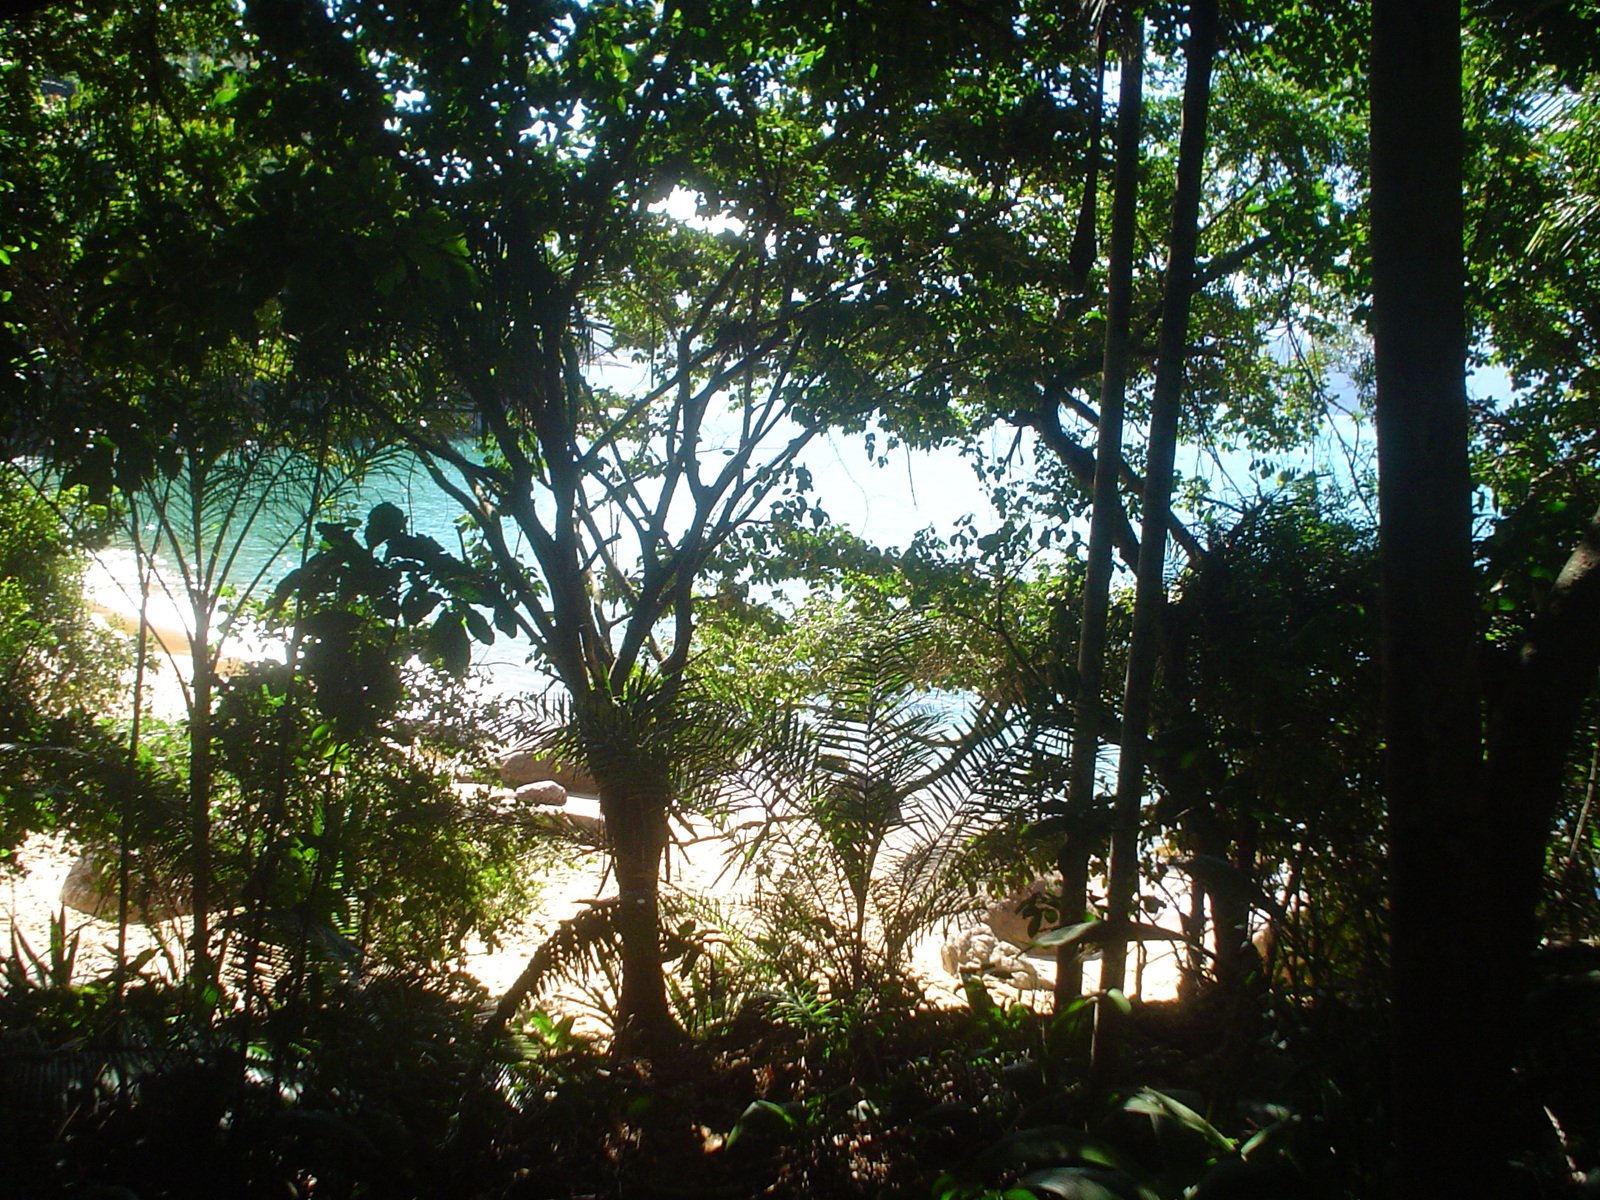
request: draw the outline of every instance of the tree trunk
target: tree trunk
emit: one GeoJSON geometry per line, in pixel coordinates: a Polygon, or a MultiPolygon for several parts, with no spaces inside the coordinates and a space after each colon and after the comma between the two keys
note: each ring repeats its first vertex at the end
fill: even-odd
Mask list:
{"type": "Polygon", "coordinates": [[[1095,261],[1097,240],[1099,178],[1102,152],[1105,69],[1104,30],[1097,30],[1093,41],[1094,67],[1084,73],[1088,84],[1081,99],[1088,111],[1089,122],[1088,143],[1080,208],[1069,260],[1069,269],[1079,289],[1085,289],[1095,261]]]}
{"type": "MultiPolygon", "coordinates": [[[[1158,650],[1158,619],[1165,602],[1164,571],[1174,466],[1188,346],[1188,331],[1198,234],[1198,218],[1207,136],[1206,126],[1217,25],[1217,0],[1196,0],[1191,6],[1176,191],[1173,205],[1142,503],[1143,519],[1136,576],[1136,597],[1124,691],[1118,781],[1110,844],[1107,914],[1113,937],[1104,945],[1101,988],[1125,988],[1128,940],[1117,933],[1118,924],[1132,919],[1137,897],[1140,823],[1151,701],[1158,650]]],[[[1093,1059],[1097,1074],[1108,1068],[1116,1050],[1117,1008],[1103,1004],[1097,1012],[1093,1059]]]]}
{"type": "Polygon", "coordinates": [[[148,610],[149,606],[149,560],[144,558],[138,534],[137,503],[130,498],[129,509],[134,536],[136,572],[139,590],[138,631],[131,695],[132,711],[129,727],[126,766],[127,775],[118,810],[118,853],[116,970],[114,981],[113,1012],[121,1019],[127,982],[127,938],[130,916],[130,894],[132,867],[134,814],[139,811],[142,782],[139,767],[144,708],[143,694],[149,656],[148,610]]]}
{"type": "Polygon", "coordinates": [[[1371,72],[1371,199],[1382,575],[1384,698],[1392,921],[1394,1186],[1397,1196],[1504,1196],[1503,1111],[1510,1083],[1507,1003],[1500,984],[1507,966],[1481,938],[1493,906],[1482,760],[1465,387],[1460,8],[1453,0],[1374,0],[1371,72]]]}
{"type": "Polygon", "coordinates": [[[1488,710],[1487,783],[1491,820],[1501,854],[1499,875],[1506,892],[1492,915],[1498,918],[1495,935],[1510,960],[1510,980],[1520,980],[1539,937],[1536,917],[1551,826],[1562,799],[1567,761],[1587,697],[1593,691],[1600,655],[1600,514],[1596,514],[1563,568],[1515,656],[1491,681],[1488,710]]]}
{"type": "Polygon", "coordinates": [[[210,805],[211,761],[211,685],[208,638],[198,634],[191,642],[192,682],[192,709],[189,720],[189,778],[188,801],[190,812],[192,929],[190,943],[190,974],[195,986],[203,988],[211,978],[209,910],[211,904],[210,805]]]}
{"type": "Polygon", "coordinates": [[[1181,928],[1184,935],[1183,956],[1177,987],[1177,998],[1181,1004],[1191,1001],[1199,994],[1205,974],[1203,941],[1205,929],[1205,917],[1208,894],[1199,881],[1190,881],[1191,892],[1188,909],[1181,915],[1181,928]]]}
{"type": "MultiPolygon", "coordinates": [[[[211,877],[212,873],[210,801],[213,775],[211,721],[213,682],[211,631],[212,602],[206,593],[205,574],[206,539],[202,520],[209,482],[207,464],[195,458],[190,465],[189,494],[190,539],[194,560],[190,576],[186,581],[191,602],[192,628],[189,638],[191,681],[189,724],[189,796],[191,834],[192,928],[190,947],[190,976],[197,1002],[208,992],[214,978],[210,952],[211,877]]],[[[169,528],[176,549],[176,533],[169,528]]]]}
{"type": "Polygon", "coordinates": [[[622,944],[620,993],[618,1000],[615,1042],[617,1052],[647,1057],[671,1049],[679,1033],[667,1006],[659,917],[659,882],[663,854],[669,837],[664,804],[634,788],[617,788],[601,780],[600,806],[605,822],[618,884],[618,930],[622,944]]]}
{"type": "Polygon", "coordinates": [[[1216,946],[1216,972],[1219,988],[1233,1009],[1242,1008],[1254,985],[1262,983],[1262,961],[1254,946],[1251,927],[1252,897],[1259,870],[1256,847],[1258,828],[1253,822],[1240,821],[1230,830],[1219,821],[1217,839],[1213,851],[1219,861],[1229,861],[1229,846],[1232,850],[1231,862],[1236,886],[1215,889],[1209,894],[1216,946]]]}
{"type": "MultiPolygon", "coordinates": [[[[1083,591],[1077,667],[1078,690],[1071,747],[1067,804],[1070,826],[1057,859],[1063,882],[1063,922],[1080,921],[1087,908],[1087,865],[1096,839],[1093,835],[1098,742],[1112,558],[1112,528],[1122,511],[1118,488],[1127,369],[1142,108],[1143,18],[1130,10],[1122,53],[1107,308],[1107,327],[1087,572],[1083,591]]],[[[1058,1009],[1082,993],[1082,966],[1077,947],[1065,946],[1058,953],[1055,999],[1058,1009]]]]}

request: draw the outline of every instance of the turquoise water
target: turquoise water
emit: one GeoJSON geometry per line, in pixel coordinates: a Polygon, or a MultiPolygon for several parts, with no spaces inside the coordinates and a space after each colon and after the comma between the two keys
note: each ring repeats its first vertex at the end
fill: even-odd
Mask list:
{"type": "MultiPolygon", "coordinates": [[[[208,558],[227,556],[229,580],[236,588],[261,573],[270,587],[301,560],[304,542],[304,521],[313,490],[309,467],[272,461],[235,479],[218,478],[211,486],[201,519],[208,558]]],[[[319,520],[354,520],[359,525],[373,506],[386,501],[398,505],[407,515],[413,531],[434,537],[450,550],[460,548],[454,521],[461,514],[453,499],[438,488],[414,455],[391,455],[357,484],[319,482],[318,486],[334,490],[319,520]]],[[[195,561],[189,488],[182,482],[151,487],[132,503],[145,547],[155,547],[162,558],[195,561]],[[179,545],[174,547],[160,520],[162,512],[178,531],[179,545]]],[[[131,550],[133,537],[125,531],[120,541],[131,550]]]]}
{"type": "MultiPolygon", "coordinates": [[[[949,530],[973,520],[979,532],[991,531],[998,524],[959,449],[952,447],[929,453],[903,451],[890,471],[872,467],[858,437],[839,435],[817,440],[804,460],[832,520],[877,544],[905,546],[923,529],[949,530]]],[[[387,501],[401,508],[414,532],[432,537],[452,553],[461,553],[460,508],[455,500],[436,486],[415,454],[394,453],[356,489],[340,497],[324,519],[350,519],[359,527],[374,504],[387,501]]],[[[235,589],[263,598],[301,561],[305,539],[295,523],[303,516],[310,488],[282,486],[269,489],[269,503],[258,521],[248,524],[235,520],[230,526],[226,552],[238,551],[228,580],[235,589]]],[[[475,648],[474,660],[488,672],[487,686],[497,692],[543,691],[548,677],[527,662],[530,646],[500,638],[494,645],[475,648]]],[[[172,547],[161,547],[163,571],[171,577],[172,547]]],[[[147,545],[155,540],[155,529],[146,518],[144,538],[147,545]]],[[[803,589],[796,585],[783,593],[797,599],[803,589]]]]}
{"type": "MultiPolygon", "coordinates": [[[[208,504],[205,523],[208,546],[199,561],[214,563],[213,583],[226,561],[224,585],[236,595],[263,600],[317,546],[314,532],[308,545],[303,522],[310,495],[310,485],[283,475],[262,472],[245,478],[244,485],[228,491],[218,486],[214,504],[208,504]]],[[[340,489],[320,520],[350,520],[362,526],[370,509],[381,502],[395,504],[407,515],[409,531],[434,538],[451,554],[461,554],[460,506],[438,487],[414,454],[394,454],[356,485],[340,489]]],[[[532,647],[497,634],[493,645],[475,645],[473,660],[485,688],[496,693],[543,691],[549,678],[528,661],[532,647]]],[[[155,548],[159,582],[152,594],[180,597],[183,577],[196,573],[193,539],[182,535],[176,548],[147,500],[139,507],[140,540],[146,549],[155,548]]],[[[172,525],[187,532],[191,523],[186,490],[175,489],[164,496],[172,525]]],[[[130,553],[116,574],[133,574],[133,559],[130,553]]],[[[134,549],[131,533],[119,539],[125,552],[134,549]]],[[[122,583],[130,595],[137,585],[131,577],[122,583]]],[[[180,602],[171,605],[175,615],[186,607],[180,602]]]]}
{"type": "MultiPolygon", "coordinates": [[[[410,532],[433,538],[451,554],[463,554],[462,526],[463,514],[458,501],[440,489],[415,456],[407,453],[365,482],[345,504],[345,515],[364,523],[368,511],[378,503],[394,503],[406,514],[410,532]]],[[[526,694],[545,691],[553,682],[537,663],[529,661],[533,649],[525,639],[509,639],[496,631],[494,644],[474,646],[473,665],[487,691],[497,694],[526,694]]]]}

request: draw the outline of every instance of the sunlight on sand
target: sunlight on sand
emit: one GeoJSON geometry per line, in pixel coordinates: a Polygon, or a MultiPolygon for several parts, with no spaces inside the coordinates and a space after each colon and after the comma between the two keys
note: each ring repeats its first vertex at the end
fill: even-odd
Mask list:
{"type": "MultiPolygon", "coordinates": [[[[494,996],[510,987],[549,932],[588,903],[614,893],[603,854],[575,849],[566,865],[554,869],[542,882],[541,905],[518,933],[493,950],[479,944],[460,964],[494,996]]],[[[60,839],[34,837],[18,856],[25,873],[0,876],[0,915],[38,952],[48,947],[50,919],[61,911],[61,888],[77,852],[60,839]]],[[[723,910],[734,913],[750,899],[750,885],[727,867],[728,842],[708,823],[698,819],[679,831],[681,844],[669,849],[667,887],[714,899],[723,910]]],[[[183,718],[189,672],[187,621],[178,605],[156,585],[146,605],[146,625],[154,635],[145,711],[164,719],[183,718]]],[[[91,608],[110,626],[131,633],[138,628],[138,603],[132,552],[109,551],[93,564],[85,586],[91,608]]],[[[941,961],[943,947],[961,930],[940,928],[920,939],[911,950],[911,966],[930,1002],[946,1007],[965,1003],[960,984],[941,961]]],[[[80,964],[84,973],[104,972],[115,962],[116,924],[66,909],[69,934],[81,934],[80,964]]],[[[1148,945],[1149,961],[1130,955],[1130,973],[1143,964],[1129,990],[1148,999],[1166,999],[1177,994],[1177,953],[1167,944],[1148,945]]],[[[568,986],[542,1001],[549,1009],[577,1014],[583,1028],[602,1030],[599,1014],[607,1000],[603,988],[589,992],[568,986]]],[[[992,987],[997,999],[1021,1001],[1048,1011],[1054,965],[1043,955],[1027,959],[1039,979],[1037,990],[1021,991],[997,980],[992,987]]],[[[129,930],[130,955],[152,946],[169,946],[171,965],[181,958],[181,920],[152,931],[138,925],[129,930]]],[[[222,647],[228,658],[281,657],[281,646],[232,640],[222,647]]],[[[592,797],[570,795],[564,810],[581,817],[599,818],[598,803],[592,797]]],[[[1153,918],[1159,924],[1176,927],[1179,915],[1171,905],[1153,918]]],[[[1085,986],[1097,985],[1099,963],[1089,962],[1085,986]]],[[[976,915],[964,928],[978,925],[976,915]]],[[[0,949],[9,954],[9,938],[0,949]]]]}

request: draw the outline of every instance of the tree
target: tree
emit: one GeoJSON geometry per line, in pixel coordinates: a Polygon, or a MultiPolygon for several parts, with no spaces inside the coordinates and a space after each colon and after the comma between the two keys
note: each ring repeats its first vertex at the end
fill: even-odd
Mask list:
{"type": "MultiPolygon", "coordinates": [[[[793,118],[786,76],[798,62],[775,52],[787,33],[739,4],[652,9],[610,4],[523,6],[490,29],[451,11],[394,13],[383,6],[255,5],[246,10],[263,56],[249,96],[263,122],[299,119],[317,142],[292,190],[264,181],[260,199],[303,211],[320,203],[332,222],[304,235],[323,281],[315,295],[300,288],[313,260],[292,259],[283,278],[285,323],[302,332],[301,361],[345,362],[470,522],[483,605],[501,634],[525,636],[566,692],[573,736],[598,784],[618,881],[623,966],[618,1045],[649,1049],[671,1038],[661,967],[657,880],[677,790],[697,592],[716,555],[745,524],[773,508],[804,513],[806,480],[793,462],[829,412],[893,384],[894,361],[866,336],[886,284],[851,247],[818,228],[843,198],[815,194],[810,157],[823,133],[793,118]],[[374,270],[380,295],[362,323],[326,303],[328,293],[354,295],[374,270]],[[321,246],[355,241],[362,251],[329,277],[321,246]],[[458,436],[468,425],[452,411],[484,432],[476,446],[458,436]],[[675,196],[699,215],[662,206],[675,196]]],[[[438,636],[459,645],[495,634],[481,613],[449,611],[438,618],[438,636]]]]}
{"type": "MultiPolygon", "coordinates": [[[[1475,667],[1480,644],[1471,567],[1472,482],[1467,467],[1466,344],[1460,196],[1463,158],[1460,16],[1454,8],[1439,5],[1375,8],[1373,92],[1374,304],[1385,574],[1385,713],[1388,732],[1395,1029],[1395,1131],[1402,1186],[1453,1186],[1463,1194],[1498,1194],[1506,1165],[1502,1147],[1515,1014],[1537,934],[1539,880],[1574,729],[1600,660],[1600,640],[1593,635],[1597,585],[1594,523],[1519,632],[1500,631],[1480,690],[1475,667]],[[1481,933],[1468,941],[1440,924],[1441,901],[1469,917],[1481,933]]],[[[1514,354],[1525,352],[1519,306],[1504,327],[1514,354]]],[[[1521,541],[1515,516],[1495,532],[1503,547],[1521,541]]],[[[1517,457],[1493,475],[1516,484],[1517,457]]],[[[1545,362],[1555,375],[1572,370],[1557,357],[1545,362]]],[[[1582,39],[1562,49],[1583,52],[1582,39]]]]}
{"type": "Polygon", "coordinates": [[[1201,935],[1206,901],[1216,933],[1215,978],[1227,999],[1252,1007],[1271,978],[1251,939],[1262,916],[1275,937],[1327,973],[1321,983],[1370,999],[1384,994],[1383,845],[1373,834],[1383,821],[1379,763],[1376,534],[1337,492],[1307,482],[1262,502],[1208,540],[1207,557],[1180,577],[1163,619],[1163,686],[1156,697],[1151,766],[1161,790],[1155,817],[1184,855],[1195,892],[1191,936],[1201,935]]]}
{"type": "Polygon", "coordinates": [[[735,688],[757,726],[743,778],[764,813],[737,851],[760,882],[756,905],[767,912],[776,958],[801,976],[823,966],[834,1000],[868,1001],[874,990],[908,980],[908,954],[916,936],[973,907],[978,878],[1001,864],[985,860],[984,849],[1008,822],[1002,799],[985,793],[1009,747],[1002,707],[984,701],[969,712],[936,690],[941,668],[959,670],[943,649],[945,629],[936,619],[867,593],[837,604],[810,604],[800,611],[778,643],[789,652],[722,685],[735,688]]]}
{"type": "MultiPolygon", "coordinates": [[[[272,562],[240,562],[249,533],[276,523],[279,551],[299,540],[330,493],[328,403],[288,375],[280,325],[255,275],[232,266],[246,251],[244,181],[273,166],[276,148],[233,137],[232,107],[243,50],[236,13],[224,5],[132,14],[91,8],[57,24],[43,14],[5,30],[8,157],[18,168],[4,197],[17,244],[6,257],[8,287],[0,311],[7,338],[5,451],[41,458],[68,483],[83,483],[99,500],[114,499],[128,516],[144,579],[158,554],[168,569],[155,577],[180,612],[191,671],[188,679],[190,956],[197,997],[214,989],[211,724],[222,640],[272,562]],[[224,593],[231,591],[234,613],[223,613],[224,593]]],[[[248,251],[271,254],[259,240],[248,251]]]]}
{"type": "MultiPolygon", "coordinates": [[[[1099,733],[1101,724],[1106,634],[1112,566],[1112,530],[1125,518],[1119,488],[1123,462],[1122,425],[1129,369],[1132,274],[1135,249],[1145,35],[1143,14],[1124,8],[1123,52],[1116,140],[1116,162],[1109,261],[1105,354],[1102,372],[1088,561],[1078,632],[1077,684],[1067,800],[1069,827],[1060,855],[1065,919],[1081,918],[1086,907],[1089,861],[1104,823],[1096,819],[1099,733]]],[[[1056,1002],[1059,1008],[1082,993],[1082,971],[1079,948],[1065,944],[1057,954],[1056,1002]]]]}
{"type": "Polygon", "coordinates": [[[141,576],[161,588],[180,616],[189,674],[183,685],[187,719],[190,844],[191,970],[201,983],[214,979],[215,953],[210,918],[214,902],[212,812],[217,805],[213,726],[224,648],[263,594],[266,579],[287,552],[308,549],[314,520],[347,491],[354,477],[348,463],[330,457],[327,447],[306,446],[295,428],[287,428],[255,400],[272,385],[270,381],[210,376],[191,385],[191,404],[178,416],[173,467],[166,467],[142,489],[124,498],[141,576]]]}
{"type": "Polygon", "coordinates": [[[108,708],[120,685],[125,659],[120,638],[94,625],[82,594],[85,544],[93,544],[92,515],[69,495],[59,498],[78,511],[63,512],[54,497],[18,466],[0,464],[0,679],[5,699],[0,706],[0,735],[6,746],[0,758],[0,861],[9,861],[26,835],[49,827],[60,818],[49,801],[58,758],[88,757],[84,723],[108,708]]]}
{"type": "Polygon", "coordinates": [[[1505,369],[1515,390],[1515,402],[1475,405],[1474,477],[1487,489],[1494,528],[1479,546],[1490,618],[1485,672],[1487,783],[1507,896],[1497,910],[1514,979],[1539,938],[1538,899],[1553,819],[1572,790],[1563,777],[1582,706],[1592,696],[1597,647],[1585,626],[1593,617],[1594,521],[1581,528],[1577,519],[1600,505],[1594,465],[1595,256],[1586,249],[1596,220],[1595,81],[1600,52],[1592,22],[1565,5],[1524,12],[1489,2],[1472,8],[1464,33],[1467,62],[1468,227],[1472,269],[1466,284],[1475,355],[1505,369]]]}
{"type": "Polygon", "coordinates": [[[1398,1194],[1503,1195],[1504,1158],[1496,1151],[1503,1123],[1494,1100],[1507,1086],[1509,1006],[1498,982],[1509,958],[1458,931],[1489,927],[1492,910],[1481,871],[1493,831],[1483,773],[1465,375],[1460,17],[1457,5],[1376,3],[1373,10],[1372,119],[1373,328],[1377,368],[1385,726],[1392,911],[1394,1122],[1398,1194]]]}
{"type": "MultiPolygon", "coordinates": [[[[1147,450],[1132,635],[1122,706],[1122,732],[1108,866],[1107,915],[1113,927],[1102,961],[1101,989],[1123,988],[1127,946],[1116,934],[1116,924],[1132,918],[1138,880],[1140,810],[1145,792],[1145,748],[1157,656],[1157,625],[1165,597],[1166,549],[1184,377],[1188,360],[1190,300],[1192,296],[1212,66],[1219,14],[1211,0],[1203,0],[1190,6],[1183,114],[1167,266],[1147,450]]],[[[1095,1057],[1104,1070],[1114,1052],[1115,1039],[1103,1036],[1115,1021],[1113,1005],[1098,1008],[1095,1057]]]]}
{"type": "MultiPolygon", "coordinates": [[[[1241,66],[1224,77],[1222,137],[1191,147],[1184,165],[1199,210],[1192,292],[1174,284],[1144,245],[1164,245],[1172,232],[1153,217],[1171,211],[1173,154],[1152,150],[1173,130],[1171,95],[1157,95],[1142,146],[1117,155],[1144,161],[1138,191],[1123,189],[1134,230],[1102,263],[1093,261],[1101,97],[1088,85],[1100,52],[1082,26],[1023,5],[1014,19],[1036,37],[1012,42],[974,18],[972,38],[991,58],[983,86],[972,85],[961,58],[936,56],[902,78],[898,109],[916,114],[930,75],[944,79],[935,122],[879,123],[880,137],[915,144],[937,184],[909,182],[905,190],[926,195],[927,216],[897,195],[876,210],[897,217],[892,235],[864,222],[864,234],[910,300],[895,319],[916,322],[924,370],[915,420],[895,426],[908,439],[943,437],[951,423],[928,412],[959,413],[956,426],[985,429],[1004,420],[1038,440],[1016,439],[1000,462],[973,453],[1005,518],[999,538],[1078,547],[1072,522],[1091,513],[1089,614],[1076,631],[1085,652],[1072,688],[1083,710],[1073,716],[1075,844],[1063,857],[1068,893],[1076,894],[1099,836],[1093,816],[1094,741],[1118,723],[1094,682],[1102,581],[1112,573],[1109,545],[1131,566],[1140,554],[1134,526],[1142,489],[1174,490],[1159,470],[1139,475],[1140,442],[1120,445],[1118,395],[1136,423],[1155,385],[1163,392],[1163,429],[1210,446],[1284,448],[1321,417],[1321,382],[1301,361],[1279,363],[1265,331],[1281,319],[1289,336],[1332,329],[1331,309],[1345,301],[1338,260],[1347,235],[1349,202],[1339,199],[1358,133],[1345,107],[1301,105],[1308,90],[1354,72],[1352,41],[1332,56],[1309,52],[1305,12],[1252,14],[1225,47],[1241,66]],[[1154,334],[1163,304],[1195,306],[1200,347],[1159,356],[1154,334]],[[1036,455],[1038,477],[1019,483],[1009,473],[1027,446],[1036,455]],[[1105,349],[1114,337],[1129,350],[1118,381],[1105,349]],[[1172,392],[1183,364],[1191,364],[1187,397],[1172,392]],[[1152,359],[1168,378],[1157,386],[1148,381],[1152,359]],[[1236,286],[1207,289],[1206,284],[1231,275],[1236,286]],[[1094,388],[1104,397],[1098,406],[1083,397],[1094,388]],[[1091,430],[1095,449],[1078,440],[1091,430]]],[[[1173,9],[1151,12],[1151,70],[1166,82],[1175,70],[1173,9]]],[[[1162,522],[1193,562],[1204,554],[1185,524],[1168,515],[1162,522]]],[[[1070,994],[1080,986],[1068,962],[1059,983],[1070,994]]],[[[1168,321],[1168,336],[1182,346],[1178,326],[1168,321]]]]}

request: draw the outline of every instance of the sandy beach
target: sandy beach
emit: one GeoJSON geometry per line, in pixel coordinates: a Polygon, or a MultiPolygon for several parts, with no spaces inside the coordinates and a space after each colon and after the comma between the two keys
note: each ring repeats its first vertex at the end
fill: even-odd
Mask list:
{"type": "MultiPolygon", "coordinates": [[[[64,912],[70,937],[79,938],[81,974],[94,975],[114,964],[117,925],[61,906],[61,887],[79,850],[60,838],[33,837],[18,855],[23,872],[0,876],[0,918],[39,952],[48,947],[51,920],[64,912]]],[[[506,991],[556,924],[614,891],[603,853],[574,850],[564,865],[552,870],[542,882],[540,911],[530,914],[519,933],[494,950],[480,944],[459,964],[494,996],[506,991]]],[[[146,712],[168,719],[182,719],[187,711],[189,625],[183,610],[157,580],[144,605],[152,652],[147,677],[146,712]]],[[[753,885],[728,867],[729,844],[710,823],[696,820],[678,830],[680,844],[669,848],[666,887],[689,895],[714,898],[722,910],[736,912],[753,885]]],[[[139,627],[139,601],[132,553],[112,550],[94,562],[87,577],[86,597],[100,620],[131,635],[139,627]]],[[[946,944],[970,935],[979,923],[975,917],[962,927],[933,930],[914,945],[911,955],[912,968],[931,1002],[943,1005],[963,1004],[959,981],[944,963],[946,944]]],[[[1150,999],[1171,997],[1177,991],[1176,955],[1166,945],[1152,945],[1138,984],[1139,993],[1150,999]]],[[[1020,990],[997,980],[997,995],[1048,1007],[1053,968],[1044,958],[1027,959],[1037,990],[1020,990]]],[[[577,1015],[584,1027],[600,1030],[595,996],[569,987],[544,1001],[548,1007],[577,1015]]],[[[166,943],[176,952],[182,941],[182,921],[150,929],[138,925],[129,930],[129,953],[166,943]]],[[[221,647],[227,659],[281,657],[281,646],[235,638],[221,647]]],[[[562,810],[580,817],[599,818],[596,799],[573,793],[562,810]]],[[[1089,963],[1087,984],[1096,983],[1099,963],[1089,963]]],[[[1164,924],[1176,924],[1175,912],[1156,918],[1164,924]]]]}

